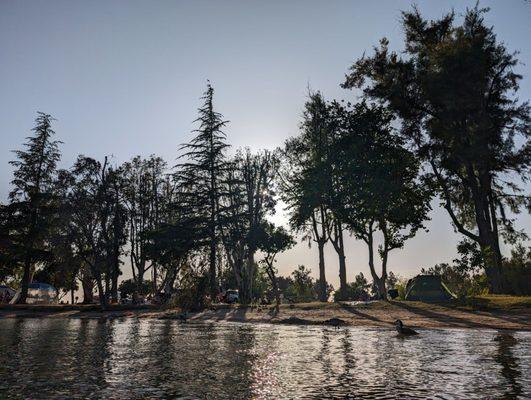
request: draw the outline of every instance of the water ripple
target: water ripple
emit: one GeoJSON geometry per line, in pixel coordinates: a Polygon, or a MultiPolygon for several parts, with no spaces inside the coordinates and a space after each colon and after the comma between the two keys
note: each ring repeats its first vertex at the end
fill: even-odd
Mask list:
{"type": "Polygon", "coordinates": [[[0,319],[0,399],[165,399],[170,398],[193,399],[329,399],[333,398],[384,399],[406,398],[411,399],[508,399],[531,398],[531,333],[501,333],[490,331],[444,330],[423,330],[416,338],[399,338],[390,330],[367,328],[348,328],[337,330],[325,327],[236,324],[183,324],[169,320],[126,319],[109,321],[62,319],[0,319]]]}

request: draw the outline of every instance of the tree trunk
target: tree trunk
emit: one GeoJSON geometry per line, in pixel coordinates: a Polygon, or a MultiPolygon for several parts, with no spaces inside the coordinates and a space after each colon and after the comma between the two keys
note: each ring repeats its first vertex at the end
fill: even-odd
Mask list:
{"type": "Polygon", "coordinates": [[[116,268],[120,268],[115,265],[113,269],[113,272],[111,286],[111,298],[113,303],[117,303],[118,301],[118,282],[119,270],[116,268]]]}
{"type": "Polygon", "coordinates": [[[325,244],[322,240],[318,242],[319,258],[319,301],[324,302],[328,302],[327,293],[327,284],[325,276],[325,268],[324,249],[325,244]]]}
{"type": "Polygon", "coordinates": [[[215,234],[215,230],[213,235],[211,235],[210,246],[209,269],[210,292],[211,300],[215,301],[218,292],[216,274],[216,249],[215,234]]]}
{"type": "Polygon", "coordinates": [[[482,238],[482,242],[480,244],[481,251],[485,256],[485,272],[487,277],[489,288],[489,292],[495,294],[502,294],[507,291],[503,274],[503,266],[501,254],[493,249],[497,242],[489,238],[482,238]]]}
{"type": "Polygon", "coordinates": [[[236,285],[239,291],[240,295],[240,301],[244,302],[245,283],[243,277],[242,278],[243,264],[243,258],[239,256],[237,256],[234,261],[233,270],[234,276],[236,281],[236,285]]]}
{"type": "Polygon", "coordinates": [[[21,293],[17,301],[17,304],[26,304],[28,292],[31,270],[31,262],[30,257],[31,256],[27,255],[24,264],[24,270],[21,285],[21,293]]]}
{"type": "MultiPolygon", "coordinates": [[[[105,281],[104,291],[106,295],[109,295],[111,291],[110,289],[111,287],[111,283],[110,274],[108,273],[106,273],[104,283],[105,281]]],[[[107,267],[107,271],[110,272],[108,268],[107,267]]]]}
{"type": "Polygon", "coordinates": [[[102,309],[106,309],[107,307],[107,301],[106,294],[104,288],[103,283],[101,279],[101,275],[96,278],[97,284],[99,297],[99,301],[102,308],[102,309]]]}
{"type": "Polygon", "coordinates": [[[272,263],[274,262],[270,262],[266,261],[267,263],[267,273],[271,281],[273,292],[275,299],[275,313],[278,314],[281,300],[280,302],[280,292],[278,288],[278,283],[274,269],[272,263]]]}
{"type": "Polygon", "coordinates": [[[177,277],[178,272],[179,268],[178,266],[169,265],[166,269],[166,275],[162,284],[161,287],[163,287],[164,293],[166,298],[169,300],[171,295],[173,292],[174,283],[177,277]]]}
{"type": "MultiPolygon", "coordinates": [[[[375,269],[374,258],[374,248],[372,224],[371,223],[369,230],[366,241],[368,246],[369,252],[369,265],[371,274],[373,281],[373,285],[377,287],[379,297],[384,300],[387,300],[386,279],[386,275],[383,270],[382,277],[378,276],[375,269]]],[[[383,261],[382,266],[384,270],[387,266],[385,265],[386,261],[383,261]]]]}
{"type": "Polygon", "coordinates": [[[73,305],[75,301],[74,290],[75,289],[71,289],[71,304],[73,305]]]}
{"type": "Polygon", "coordinates": [[[332,242],[336,251],[338,255],[339,261],[339,267],[340,289],[340,293],[345,293],[347,289],[346,261],[345,253],[344,248],[343,231],[342,224],[336,221],[334,231],[335,229],[335,237],[332,242]]]}
{"type": "Polygon", "coordinates": [[[137,277],[136,282],[137,294],[139,295],[143,294],[143,280],[145,272],[144,268],[139,266],[138,269],[137,277]]]}
{"type": "Polygon", "coordinates": [[[378,292],[380,299],[385,300],[387,300],[387,294],[386,283],[386,279],[382,278],[376,278],[375,281],[376,286],[378,290],[378,292]]]}
{"type": "Polygon", "coordinates": [[[157,271],[157,267],[154,263],[152,267],[153,272],[152,287],[152,292],[154,296],[157,294],[158,287],[157,286],[157,282],[158,276],[157,271]]]}
{"type": "Polygon", "coordinates": [[[274,272],[271,268],[272,276],[272,285],[274,293],[276,305],[275,303],[275,313],[278,314],[281,300],[280,302],[280,293],[278,287],[278,283],[274,272]]]}
{"type": "Polygon", "coordinates": [[[249,303],[252,303],[253,297],[253,286],[256,266],[254,256],[254,251],[250,250],[248,256],[248,261],[247,259],[248,265],[247,284],[246,283],[247,289],[247,299],[249,303]]]}
{"type": "MultiPolygon", "coordinates": [[[[114,239],[113,248],[113,258],[111,278],[111,298],[113,303],[118,303],[118,280],[120,272],[120,245],[119,240],[120,230],[120,226],[117,222],[117,218],[115,218],[114,226],[114,230],[113,241],[114,239]]],[[[115,208],[118,209],[118,206],[115,208]]]]}
{"type": "Polygon", "coordinates": [[[470,165],[467,170],[473,198],[476,223],[479,231],[479,245],[484,255],[486,267],[485,271],[488,279],[490,292],[496,294],[502,294],[505,290],[505,286],[502,273],[502,259],[497,232],[493,230],[497,229],[495,212],[491,204],[491,200],[489,195],[492,191],[491,187],[490,178],[483,173],[478,180],[470,165]]]}
{"type": "Polygon", "coordinates": [[[321,225],[321,232],[319,232],[317,220],[315,213],[316,212],[312,213],[312,226],[314,238],[318,245],[319,259],[319,294],[318,292],[319,301],[324,302],[328,302],[327,289],[327,284],[325,274],[325,270],[324,247],[328,239],[328,229],[326,219],[325,211],[323,206],[320,206],[317,212],[319,216],[321,225]]]}
{"type": "Polygon", "coordinates": [[[344,254],[344,252],[338,254],[339,260],[339,268],[340,288],[340,292],[344,294],[347,290],[347,286],[346,267],[346,258],[344,254]]]}
{"type": "Polygon", "coordinates": [[[83,304],[88,304],[93,303],[94,299],[93,294],[94,283],[92,278],[84,277],[81,280],[83,292],[83,304]]]}
{"type": "Polygon", "coordinates": [[[471,240],[477,243],[484,255],[484,260],[486,265],[485,270],[489,285],[489,289],[491,293],[503,293],[505,290],[505,282],[503,278],[502,257],[499,242],[499,234],[497,226],[495,207],[492,196],[492,179],[488,173],[483,172],[478,180],[475,172],[474,167],[471,163],[466,164],[466,177],[461,178],[463,185],[471,190],[476,225],[478,229],[478,235],[466,229],[463,223],[459,221],[452,207],[450,191],[445,179],[440,173],[434,161],[430,161],[433,171],[441,188],[446,201],[445,208],[449,214],[457,230],[471,240]]]}

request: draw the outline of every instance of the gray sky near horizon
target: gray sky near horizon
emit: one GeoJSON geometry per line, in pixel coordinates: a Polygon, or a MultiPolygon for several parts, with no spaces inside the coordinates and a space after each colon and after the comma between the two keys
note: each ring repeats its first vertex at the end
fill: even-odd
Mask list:
{"type": "MultiPolygon", "coordinates": [[[[145,156],[153,153],[162,156],[171,166],[175,162],[178,145],[191,139],[200,96],[209,78],[215,88],[215,106],[230,122],[226,132],[233,150],[246,145],[255,150],[280,146],[287,137],[296,135],[308,86],[321,91],[326,98],[356,100],[355,93],[341,89],[339,85],[352,62],[367,52],[385,35],[394,49],[401,49],[403,38],[400,25],[400,10],[411,9],[411,1],[79,1],[27,1],[1,0],[0,8],[0,202],[6,199],[12,174],[8,161],[14,159],[11,150],[20,148],[31,128],[37,111],[50,112],[57,120],[54,125],[57,138],[63,142],[61,167],[69,167],[80,153],[99,159],[112,154],[114,162],[121,163],[138,154],[145,156]]],[[[455,246],[461,236],[454,233],[448,215],[434,203],[428,233],[420,233],[401,250],[394,250],[389,261],[390,270],[403,276],[413,275],[422,267],[452,260],[456,256],[455,246]]],[[[530,65],[531,61],[531,3],[523,0],[481,1],[481,6],[488,6],[487,22],[494,26],[499,38],[512,50],[520,50],[518,71],[524,75],[519,96],[521,100],[531,99],[530,65]]],[[[317,247],[302,243],[279,257],[278,266],[281,274],[289,274],[299,263],[310,267],[317,277],[317,247]]],[[[347,264],[349,281],[360,271],[369,276],[365,245],[350,238],[347,242],[347,264]]],[[[438,18],[453,7],[458,14],[475,5],[475,0],[467,1],[417,1],[422,14],[430,18],[438,18]]],[[[326,252],[327,278],[335,287],[338,283],[338,262],[330,245],[326,252]]],[[[518,227],[530,233],[531,217],[524,215],[518,218],[518,227]]],[[[285,223],[283,212],[279,210],[274,222],[285,223]]]]}

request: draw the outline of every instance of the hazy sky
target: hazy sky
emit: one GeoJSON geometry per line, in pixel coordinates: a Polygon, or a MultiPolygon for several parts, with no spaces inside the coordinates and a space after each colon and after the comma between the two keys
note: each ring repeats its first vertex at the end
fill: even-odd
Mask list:
{"type": "MultiPolygon", "coordinates": [[[[0,200],[6,200],[12,171],[7,162],[13,158],[11,150],[19,148],[32,127],[36,111],[51,113],[57,120],[54,126],[63,152],[62,167],[69,167],[79,152],[99,159],[112,154],[117,164],[137,155],[158,154],[173,165],[179,144],[190,139],[199,99],[208,78],[215,85],[215,107],[231,122],[226,130],[229,142],[236,148],[246,146],[256,149],[278,147],[289,136],[295,135],[308,86],[321,91],[328,98],[356,99],[354,93],[339,88],[345,73],[354,60],[372,48],[382,36],[387,36],[394,48],[401,49],[400,10],[410,9],[410,1],[197,1],[31,1],[0,0],[0,200]]],[[[404,276],[412,275],[422,267],[453,260],[459,236],[452,231],[449,218],[441,209],[434,207],[428,233],[420,233],[402,249],[391,254],[390,269],[404,276]]],[[[531,3],[523,0],[481,1],[482,6],[492,7],[487,19],[510,50],[519,50],[522,63],[517,69],[524,75],[519,98],[531,99],[530,63],[531,59],[531,3]]],[[[305,264],[317,274],[317,249],[300,243],[296,248],[282,255],[278,264],[281,273],[289,273],[299,264],[305,264]]],[[[347,264],[349,281],[359,270],[369,276],[366,247],[362,244],[348,239],[347,264]]],[[[436,18],[453,7],[459,14],[476,1],[439,1],[416,2],[425,17],[436,18]]],[[[328,279],[336,286],[338,282],[337,256],[330,247],[326,255],[328,279]]],[[[524,216],[519,219],[518,226],[530,232],[531,218],[524,216]]],[[[284,221],[281,214],[274,221],[284,221]]]]}

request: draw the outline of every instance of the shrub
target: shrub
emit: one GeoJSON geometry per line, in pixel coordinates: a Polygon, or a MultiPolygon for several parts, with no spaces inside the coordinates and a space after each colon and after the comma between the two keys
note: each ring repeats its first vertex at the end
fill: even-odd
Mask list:
{"type": "Polygon", "coordinates": [[[405,300],[405,298],[407,291],[406,292],[407,286],[407,280],[405,279],[398,279],[394,286],[394,288],[398,290],[398,300],[405,300]]]}
{"type": "Polygon", "coordinates": [[[342,291],[338,290],[334,292],[334,301],[364,300],[366,300],[370,297],[368,292],[370,285],[364,276],[361,272],[355,277],[355,281],[347,284],[347,288],[342,291]]]}
{"type": "Polygon", "coordinates": [[[172,299],[172,304],[187,311],[200,311],[210,304],[208,295],[209,287],[209,278],[205,275],[201,275],[199,276],[188,276],[181,281],[181,287],[175,293],[172,299]]]}
{"type": "Polygon", "coordinates": [[[522,244],[518,244],[511,252],[511,259],[504,261],[504,273],[509,293],[516,295],[531,295],[531,249],[526,249],[522,244]]]}

